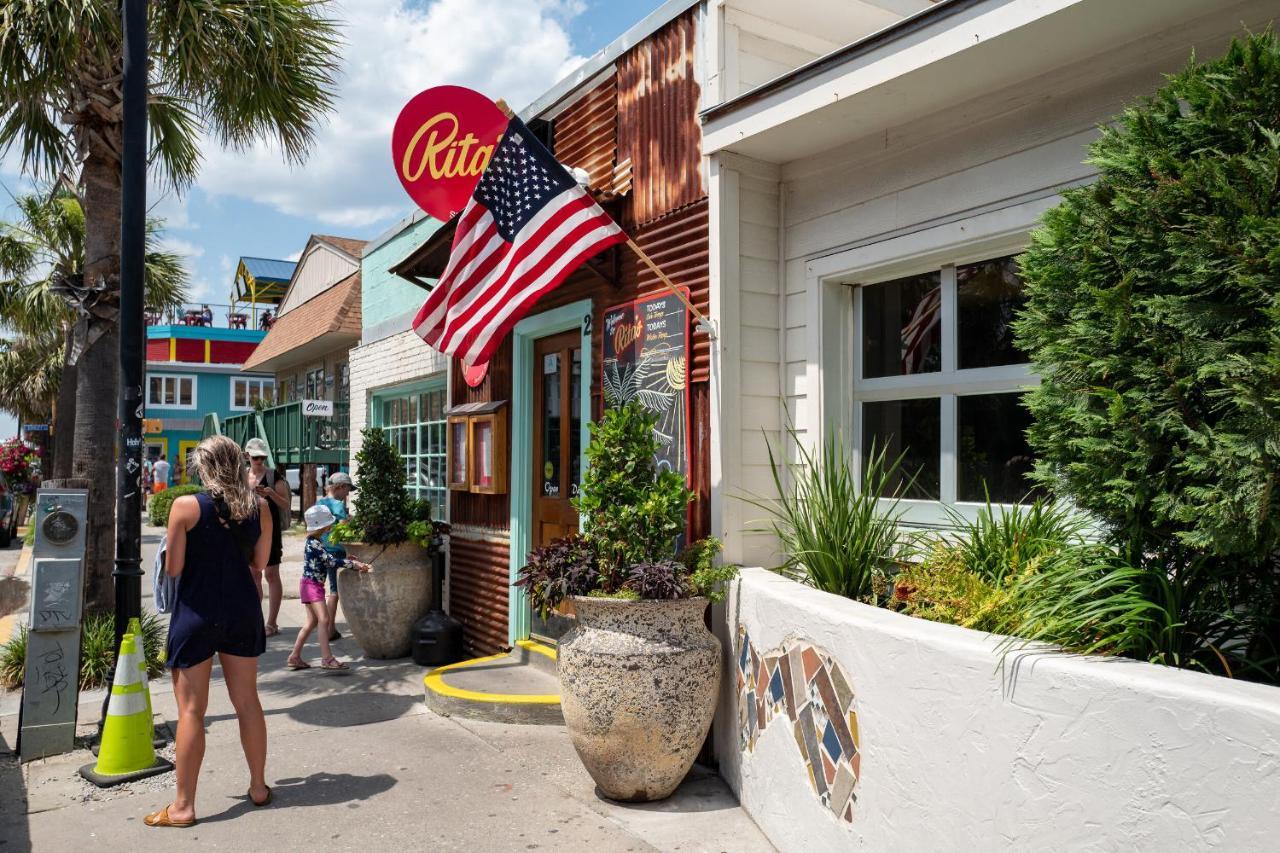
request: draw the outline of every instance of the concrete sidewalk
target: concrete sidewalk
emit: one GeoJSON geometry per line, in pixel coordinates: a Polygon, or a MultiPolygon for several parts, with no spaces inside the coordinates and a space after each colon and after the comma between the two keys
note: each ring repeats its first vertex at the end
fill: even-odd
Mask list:
{"type": "MultiPolygon", "coordinates": [[[[270,736],[268,779],[277,797],[271,807],[255,809],[245,800],[247,778],[233,714],[216,666],[211,693],[206,754],[197,803],[200,824],[189,830],[150,829],[142,825],[142,816],[170,802],[172,775],[102,791],[83,782],[75,771],[93,758],[85,751],[19,766],[10,754],[16,730],[16,714],[0,714],[0,851],[64,851],[106,843],[106,849],[137,851],[185,849],[334,850],[404,849],[490,851],[767,851],[771,848],[717,776],[698,767],[672,799],[656,805],[626,806],[602,800],[578,761],[563,726],[515,726],[438,717],[423,702],[423,669],[407,661],[363,661],[351,639],[335,643],[338,655],[353,662],[351,673],[289,672],[283,666],[303,611],[291,598],[282,607],[282,634],[271,639],[261,663],[260,689],[270,736]]],[[[177,714],[167,677],[152,684],[156,715],[171,725],[177,714]]],[[[101,693],[82,696],[80,723],[86,735],[94,729],[101,693]]],[[[15,694],[0,699],[0,709],[17,710],[15,694]]],[[[319,652],[313,641],[306,654],[314,664],[319,652]]]]}

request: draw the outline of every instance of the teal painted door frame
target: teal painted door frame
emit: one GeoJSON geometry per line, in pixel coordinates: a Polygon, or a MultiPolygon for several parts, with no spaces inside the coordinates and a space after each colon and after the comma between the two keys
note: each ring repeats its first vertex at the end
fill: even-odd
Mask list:
{"type": "Polygon", "coordinates": [[[589,441],[589,423],[591,418],[592,354],[591,342],[593,309],[591,300],[586,299],[522,320],[513,330],[513,352],[510,485],[509,640],[511,644],[530,637],[530,611],[526,594],[514,584],[531,548],[532,508],[532,453],[534,340],[578,328],[582,331],[582,378],[580,395],[581,427],[581,471],[586,472],[586,451],[589,441]]]}

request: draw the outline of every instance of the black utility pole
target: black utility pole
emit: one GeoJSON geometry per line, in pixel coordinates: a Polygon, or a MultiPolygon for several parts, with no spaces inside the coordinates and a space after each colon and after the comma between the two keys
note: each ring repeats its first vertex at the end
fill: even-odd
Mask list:
{"type": "Polygon", "coordinates": [[[144,321],[144,281],[147,163],[147,101],[148,89],[147,0],[123,0],[123,103],[120,268],[120,340],[119,455],[117,472],[116,553],[113,575],[115,586],[115,648],[119,648],[129,620],[141,616],[141,570],[142,448],[144,321]]]}

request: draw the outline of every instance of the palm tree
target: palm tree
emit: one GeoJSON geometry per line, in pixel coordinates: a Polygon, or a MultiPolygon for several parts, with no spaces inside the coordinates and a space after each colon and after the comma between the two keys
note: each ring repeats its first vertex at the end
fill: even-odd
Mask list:
{"type": "MultiPolygon", "coordinates": [[[[18,214],[12,222],[0,223],[0,325],[7,333],[0,335],[0,407],[29,422],[55,421],[52,477],[68,477],[71,467],[71,427],[75,419],[75,364],[69,358],[76,315],[60,294],[83,281],[85,219],[77,197],[63,183],[50,193],[21,195],[12,200],[18,214]]],[[[147,241],[144,268],[145,299],[148,309],[159,310],[183,303],[189,275],[179,255],[159,249],[162,221],[153,218],[147,222],[147,241]]]]}
{"type": "MultiPolygon", "coordinates": [[[[17,147],[25,170],[39,177],[78,172],[77,184],[86,221],[83,278],[88,291],[83,318],[74,328],[72,351],[78,354],[72,476],[89,479],[92,510],[87,527],[86,608],[109,611],[115,605],[110,577],[114,552],[113,455],[117,395],[119,268],[122,120],[122,31],[119,0],[0,0],[0,152],[17,147]]],[[[149,120],[152,164],[159,178],[181,191],[195,179],[200,161],[199,141],[203,133],[240,150],[260,139],[275,140],[289,161],[301,162],[314,136],[316,122],[331,108],[339,37],[318,0],[166,0],[149,4],[149,120]]]]}

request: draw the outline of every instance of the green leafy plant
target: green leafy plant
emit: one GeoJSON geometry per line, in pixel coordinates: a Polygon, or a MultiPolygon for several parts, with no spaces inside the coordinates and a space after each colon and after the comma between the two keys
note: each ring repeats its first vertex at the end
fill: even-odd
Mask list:
{"type": "Polygon", "coordinates": [[[572,501],[583,520],[583,535],[596,553],[605,590],[621,588],[628,566],[673,557],[676,539],[684,530],[688,507],[694,498],[683,476],[673,471],[658,471],[655,459],[661,447],[653,429],[658,419],[634,401],[617,408],[607,409],[599,422],[590,425],[591,441],[586,452],[589,465],[582,478],[579,496],[572,501]]]}
{"type": "Polygon", "coordinates": [[[532,551],[516,584],[527,591],[532,605],[545,616],[568,596],[605,596],[621,598],[672,599],[695,595],[722,596],[721,586],[734,576],[738,568],[713,566],[721,545],[713,539],[693,543],[680,560],[675,559],[677,537],[684,532],[688,508],[694,497],[679,473],[658,471],[655,459],[660,446],[653,429],[657,419],[634,401],[606,411],[601,421],[591,425],[591,441],[586,453],[590,463],[573,504],[581,515],[583,532],[532,551]]]}
{"type": "Polygon", "coordinates": [[[1116,655],[1229,676],[1263,677],[1276,666],[1278,649],[1271,645],[1257,646],[1260,627],[1256,610],[1231,606],[1242,591],[1231,592],[1232,578],[1222,576],[1223,563],[1203,558],[1170,571],[1129,560],[1105,545],[1096,544],[1067,549],[1015,585],[1019,618],[1008,626],[1013,636],[1004,643],[1006,653],[1035,641],[1050,643],[1074,653],[1116,655]]]}
{"type": "MultiPolygon", "coordinates": [[[[1271,31],[1233,42],[1223,58],[1187,66],[1152,97],[1126,110],[1089,150],[1100,177],[1091,186],[1065,191],[1062,204],[1047,213],[1022,261],[1028,300],[1014,330],[1043,380],[1026,398],[1034,420],[1027,437],[1038,458],[1036,478],[1098,519],[1120,562],[1094,561],[1109,590],[1150,597],[1142,609],[1159,605],[1180,633],[1205,620],[1204,607],[1217,612],[1206,629],[1225,619],[1247,633],[1248,676],[1280,681],[1271,650],[1280,644],[1280,521],[1280,363],[1280,193],[1275,192],[1280,165],[1280,40],[1271,31]]],[[[1101,594],[1084,568],[1063,576],[1101,594]]],[[[1064,592],[1046,579],[1044,595],[1064,592]]],[[[1165,659],[1187,661],[1182,650],[1165,659]]]]}
{"type": "Polygon", "coordinates": [[[1038,497],[1029,505],[993,505],[989,499],[980,507],[972,520],[952,508],[947,507],[955,534],[949,537],[964,567],[995,587],[1002,587],[1007,577],[1020,575],[1071,545],[1083,542],[1086,523],[1084,517],[1064,503],[1038,497]]]}
{"type": "MultiPolygon", "coordinates": [[[[79,682],[81,691],[101,686],[106,683],[115,666],[117,653],[114,642],[114,614],[105,613],[88,615],[81,626],[81,641],[79,682]]],[[[143,650],[149,677],[161,676],[165,670],[167,624],[157,614],[147,613],[141,619],[143,650]]],[[[23,683],[28,633],[23,625],[16,636],[0,648],[0,684],[9,689],[18,687],[23,683]]]]}
{"type": "Polygon", "coordinates": [[[911,484],[901,476],[901,458],[888,460],[885,450],[872,446],[863,458],[861,478],[855,476],[841,433],[829,435],[815,453],[791,432],[800,457],[798,463],[789,465],[780,460],[766,438],[771,471],[778,498],[749,497],[746,501],[772,517],[768,528],[781,542],[787,558],[781,569],[821,590],[856,599],[872,599],[874,579],[891,572],[899,545],[900,497],[911,484]]]}
{"type": "Polygon", "coordinates": [[[1012,590],[971,569],[964,551],[938,541],[921,562],[906,562],[895,576],[888,607],[918,617],[994,633],[1005,630],[1017,617],[1016,597],[1012,590]]]}
{"type": "Polygon", "coordinates": [[[377,427],[362,429],[362,446],[356,457],[358,468],[357,487],[352,524],[348,529],[359,529],[360,541],[368,544],[391,545],[402,543],[408,539],[407,527],[411,518],[410,500],[407,493],[405,469],[402,457],[389,443],[383,430],[377,427]]]}
{"type": "Polygon", "coordinates": [[[28,630],[26,624],[19,624],[17,633],[6,643],[0,646],[0,687],[11,689],[21,686],[24,677],[28,630]]]}
{"type": "Polygon", "coordinates": [[[167,526],[169,514],[173,503],[178,497],[195,494],[204,491],[200,486],[192,484],[185,484],[167,488],[160,492],[151,496],[147,506],[149,520],[152,525],[163,527],[167,526]]]}
{"type": "Polygon", "coordinates": [[[36,529],[34,523],[30,523],[25,530],[22,540],[24,546],[29,547],[34,546],[36,535],[36,529]]]}
{"type": "Polygon", "coordinates": [[[330,544],[337,545],[352,542],[357,542],[361,541],[361,532],[358,526],[350,519],[339,521],[334,524],[330,531],[329,540],[330,544]]]}

